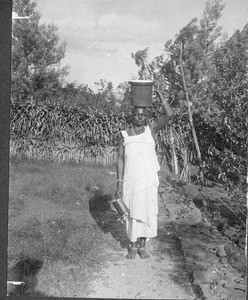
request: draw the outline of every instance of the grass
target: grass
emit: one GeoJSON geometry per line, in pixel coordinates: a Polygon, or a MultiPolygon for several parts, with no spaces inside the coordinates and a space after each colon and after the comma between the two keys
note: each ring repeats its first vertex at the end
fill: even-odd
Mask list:
{"type": "MultiPolygon", "coordinates": [[[[112,217],[108,201],[113,195],[115,189],[116,179],[115,175],[110,175],[116,168],[97,165],[91,166],[82,164],[68,163],[57,164],[46,161],[40,161],[12,158],[10,162],[9,230],[8,261],[8,280],[24,281],[27,285],[10,291],[14,295],[29,295],[63,297],[87,297],[90,292],[90,283],[94,278],[95,274],[99,274],[110,257],[105,253],[105,248],[116,251],[119,249],[115,239],[118,235],[121,246],[125,246],[127,241],[122,228],[117,221],[118,215],[112,217]],[[92,189],[95,185],[99,189],[92,189]]],[[[188,192],[180,184],[180,178],[170,173],[167,168],[162,168],[160,175],[162,185],[171,185],[184,193],[188,192]]],[[[216,188],[205,188],[206,192],[210,189],[213,194],[210,199],[218,197],[216,188]]],[[[189,196],[194,197],[199,194],[197,185],[189,196]]],[[[194,189],[191,184],[189,190],[194,189]]]]}
{"type": "Polygon", "coordinates": [[[9,272],[7,280],[22,280],[18,274],[23,274],[23,270],[16,271],[24,261],[33,269],[32,262],[37,261],[42,262],[42,266],[35,275],[26,273],[26,282],[33,282],[24,289],[12,291],[15,296],[19,294],[72,297],[86,297],[90,290],[89,283],[94,276],[94,272],[99,272],[105,263],[107,258],[103,250],[105,246],[116,247],[110,236],[104,235],[103,231],[97,225],[90,212],[90,202],[97,197],[98,201],[106,202],[103,206],[107,209],[108,201],[113,195],[115,187],[115,176],[108,173],[115,171],[114,167],[90,166],[71,163],[54,164],[50,162],[11,158],[10,164],[9,226],[8,265],[9,272]],[[91,186],[97,186],[99,190],[93,191],[91,186]],[[38,280],[29,280],[34,277],[38,280]]]}

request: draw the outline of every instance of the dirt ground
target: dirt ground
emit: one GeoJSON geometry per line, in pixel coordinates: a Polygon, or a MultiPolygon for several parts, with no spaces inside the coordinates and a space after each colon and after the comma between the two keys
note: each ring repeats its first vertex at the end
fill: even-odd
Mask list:
{"type": "MultiPolygon", "coordinates": [[[[143,299],[184,299],[239,300],[244,299],[246,287],[245,280],[245,262],[244,251],[235,245],[225,236],[218,231],[214,225],[210,223],[202,211],[194,204],[193,200],[199,193],[196,185],[174,186],[167,181],[160,180],[159,199],[158,232],[157,237],[149,240],[147,244],[147,249],[151,257],[143,261],[138,255],[133,261],[125,258],[129,242],[126,237],[124,224],[120,222],[118,214],[110,206],[102,202],[107,202],[107,198],[101,197],[94,197],[94,190],[92,190],[92,197],[89,205],[89,209],[94,226],[98,226],[101,235],[106,242],[100,249],[96,249],[105,259],[105,263],[88,276],[84,274],[79,275],[79,282],[81,275],[85,285],[81,287],[76,287],[73,293],[69,293],[70,297],[143,299]]],[[[84,217],[79,205],[69,210],[65,206],[38,199],[32,197],[26,205],[25,213],[15,216],[9,224],[11,231],[21,227],[30,216],[42,216],[44,221],[66,215],[77,222],[84,217]]],[[[48,274],[43,274],[42,271],[37,275],[36,288],[41,295],[64,297],[68,295],[58,293],[58,288],[44,285],[44,279],[48,274]]],[[[85,260],[93,259],[89,257],[85,260]]]]}
{"type": "MultiPolygon", "coordinates": [[[[128,244],[123,238],[121,241],[121,235],[116,237],[115,242],[119,242],[119,251],[111,251],[105,250],[109,260],[107,267],[96,278],[91,284],[92,292],[86,297],[101,298],[162,299],[196,299],[190,279],[190,274],[188,274],[185,260],[180,246],[180,242],[171,225],[169,212],[166,208],[165,202],[166,194],[159,199],[160,212],[158,218],[158,237],[148,240],[147,249],[151,257],[148,259],[141,259],[138,254],[133,261],[125,258],[127,250],[124,246],[128,244]]],[[[121,234],[125,236],[124,226],[123,226],[121,234]]],[[[111,235],[111,231],[116,230],[110,228],[110,231],[105,234],[111,235]]],[[[107,220],[103,216],[97,218],[107,220]]]]}
{"type": "MultiPolygon", "coordinates": [[[[147,248],[152,257],[147,260],[143,260],[138,256],[132,261],[125,259],[127,242],[124,237],[125,233],[124,227],[119,226],[108,217],[106,212],[92,211],[92,215],[105,234],[113,238],[113,243],[119,242],[120,247],[118,252],[106,251],[106,255],[110,258],[107,266],[91,283],[92,292],[87,296],[97,298],[122,298],[171,299],[182,299],[241,300],[245,299],[246,281],[246,262],[244,252],[244,245],[237,246],[230,237],[231,227],[221,233],[213,221],[204,211],[205,207],[200,209],[195,205],[196,199],[200,199],[199,185],[190,184],[184,185],[170,183],[160,178],[158,228],[158,236],[148,242],[147,248]]],[[[225,190],[215,188],[206,188],[205,195],[209,205],[217,198],[226,197],[225,190]]]]}

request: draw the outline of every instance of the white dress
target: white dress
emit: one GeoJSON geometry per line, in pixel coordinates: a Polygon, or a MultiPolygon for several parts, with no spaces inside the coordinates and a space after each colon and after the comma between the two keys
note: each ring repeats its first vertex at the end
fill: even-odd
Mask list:
{"type": "Polygon", "coordinates": [[[158,203],[157,191],[159,183],[158,176],[159,165],[155,150],[155,142],[152,136],[151,131],[149,126],[146,126],[144,133],[137,135],[129,136],[126,131],[121,131],[124,139],[125,154],[124,156],[125,164],[123,182],[123,200],[130,212],[126,223],[127,235],[131,242],[135,242],[139,236],[148,238],[157,236],[157,225],[158,203]]]}

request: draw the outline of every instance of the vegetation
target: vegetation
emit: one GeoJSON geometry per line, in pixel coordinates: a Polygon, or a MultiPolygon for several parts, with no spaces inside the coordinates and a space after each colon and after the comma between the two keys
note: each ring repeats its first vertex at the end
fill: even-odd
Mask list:
{"type": "Polygon", "coordinates": [[[67,106],[78,106],[85,109],[89,107],[93,109],[99,107],[103,110],[114,110],[116,98],[112,83],[104,80],[95,83],[98,91],[95,93],[85,84],[78,84],[75,82],[69,83],[65,81],[66,77],[69,73],[69,66],[64,66],[60,63],[65,56],[66,48],[66,42],[60,42],[57,25],[51,24],[41,24],[40,20],[41,16],[35,9],[36,3],[29,0],[13,0],[13,11],[20,16],[24,16],[28,19],[14,19],[12,34],[12,101],[16,103],[24,103],[28,102],[39,103],[58,103],[67,106]]]}
{"type": "MultiPolygon", "coordinates": [[[[151,62],[147,61],[149,49],[140,50],[131,55],[139,68],[138,77],[159,80],[165,96],[174,108],[175,115],[168,127],[157,135],[157,152],[161,161],[165,161],[178,176],[185,181],[191,180],[190,170],[192,165],[197,165],[198,157],[192,133],[193,123],[201,157],[205,183],[221,184],[232,193],[239,209],[245,214],[245,203],[247,164],[247,126],[248,104],[247,100],[248,82],[247,76],[248,72],[248,25],[237,31],[229,38],[222,34],[222,28],[217,24],[224,7],[221,0],[208,1],[201,19],[194,18],[171,40],[165,42],[165,54],[154,58],[151,62]],[[185,85],[180,68],[180,63],[185,77],[185,85]],[[187,89],[188,100],[184,96],[187,89]],[[188,113],[190,109],[192,120],[188,113]]],[[[56,161],[72,160],[79,162],[110,164],[115,161],[117,139],[119,131],[129,125],[129,100],[130,92],[128,83],[122,83],[115,92],[111,83],[103,80],[96,84],[98,91],[94,93],[87,85],[63,82],[68,69],[60,67],[59,63],[65,54],[65,43],[59,44],[56,26],[39,24],[40,15],[34,10],[35,5],[28,0],[14,1],[14,10],[20,15],[28,15],[30,19],[22,21],[22,26],[16,21],[13,27],[13,84],[11,110],[11,155],[25,155],[31,158],[50,159],[56,161]]],[[[150,112],[151,123],[160,116],[159,101],[155,97],[150,112]]]]}
{"type": "Polygon", "coordinates": [[[13,1],[13,10],[20,16],[27,16],[29,19],[15,20],[13,24],[12,43],[12,98],[17,102],[23,102],[32,100],[36,102],[41,102],[48,97],[54,96],[63,79],[68,73],[68,67],[61,67],[59,62],[65,57],[66,44],[64,43],[59,44],[58,29],[55,25],[40,24],[40,14],[35,11],[36,4],[27,0],[21,1],[13,1]]]}
{"type": "MultiPolygon", "coordinates": [[[[73,297],[88,294],[87,284],[105,261],[102,249],[108,244],[113,247],[111,242],[92,221],[92,216],[97,221],[98,216],[93,214],[94,205],[105,205],[114,190],[115,180],[109,175],[114,169],[119,131],[130,125],[130,85],[124,81],[115,92],[112,83],[102,80],[96,84],[97,92],[93,92],[87,85],[65,82],[69,67],[61,67],[60,62],[65,55],[66,43],[60,43],[56,26],[40,24],[40,16],[35,10],[35,4],[27,0],[13,0],[13,10],[21,16],[30,17],[13,23],[12,87],[10,135],[10,155],[9,242],[8,256],[9,268],[15,275],[10,280],[24,280],[15,269],[22,255],[36,259],[43,264],[41,271],[38,289],[52,296],[64,296],[73,297]],[[93,185],[99,187],[99,191],[89,191],[93,185]],[[58,214],[58,206],[62,213],[58,214]]],[[[237,30],[229,39],[222,35],[218,22],[223,9],[222,0],[208,1],[201,20],[194,18],[172,39],[165,43],[165,56],[161,55],[148,62],[148,47],[131,55],[139,68],[138,77],[158,80],[165,96],[173,107],[175,114],[167,127],[156,135],[156,149],[161,164],[167,164],[171,172],[170,176],[185,183],[199,178],[197,172],[191,172],[198,163],[199,157],[192,132],[193,123],[202,161],[204,184],[211,186],[216,185],[226,189],[230,197],[215,199],[217,205],[213,205],[202,185],[199,189],[206,215],[224,230],[231,227],[236,231],[233,241],[240,245],[240,235],[244,239],[246,207],[248,96],[248,24],[241,30],[237,30]]],[[[154,122],[162,114],[156,96],[149,113],[150,122],[154,122]]],[[[34,294],[34,290],[25,293],[34,294]]]]}
{"type": "MultiPolygon", "coordinates": [[[[224,184],[227,189],[238,194],[245,207],[247,164],[247,133],[246,135],[248,109],[247,94],[248,53],[247,48],[248,24],[241,31],[237,30],[228,40],[221,32],[222,28],[218,26],[218,20],[224,7],[221,0],[208,1],[201,19],[194,18],[176,35],[174,40],[170,40],[165,43],[166,60],[162,55],[147,63],[148,48],[139,51],[133,55],[135,62],[140,69],[139,76],[143,78],[154,78],[159,81],[163,87],[165,95],[174,107],[177,114],[177,119],[180,129],[184,121],[188,127],[191,117],[187,110],[192,111],[193,122],[199,147],[204,170],[204,178],[210,180],[224,184]],[[183,83],[183,77],[180,71],[180,49],[182,45],[182,65],[186,83],[183,83]],[[185,95],[185,85],[186,85],[189,101],[185,95]]],[[[191,151],[196,152],[193,148],[191,131],[187,131],[186,144],[191,151]]],[[[190,162],[196,164],[195,155],[190,155],[190,162]]]]}
{"type": "MultiPolygon", "coordinates": [[[[114,251],[118,251],[109,236],[102,234],[101,228],[95,225],[93,218],[94,208],[91,203],[98,200],[102,205],[109,206],[108,201],[116,179],[108,173],[113,169],[109,167],[89,166],[70,163],[55,165],[51,162],[26,159],[11,159],[10,178],[9,217],[8,280],[24,281],[27,286],[15,288],[11,295],[26,295],[68,297],[85,297],[90,291],[89,284],[95,273],[100,271],[110,257],[98,250],[108,247],[114,251]],[[97,191],[90,190],[93,185],[99,187],[97,191]],[[26,265],[25,270],[20,269],[23,261],[26,265]],[[38,268],[37,274],[33,274],[33,267],[38,268]],[[38,295],[36,289],[43,293],[43,295],[38,295]]],[[[117,217],[117,213],[111,212],[117,217]]]]}

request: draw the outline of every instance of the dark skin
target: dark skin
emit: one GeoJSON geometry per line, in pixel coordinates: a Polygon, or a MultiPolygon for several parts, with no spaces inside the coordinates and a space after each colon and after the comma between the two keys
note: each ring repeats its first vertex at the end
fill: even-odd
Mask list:
{"type": "MultiPolygon", "coordinates": [[[[129,129],[127,132],[129,136],[138,135],[143,133],[148,120],[148,110],[144,107],[134,107],[132,111],[132,125],[133,129],[129,129]]],[[[155,91],[160,100],[164,113],[164,115],[158,119],[156,123],[152,126],[149,124],[153,138],[155,138],[156,133],[160,130],[164,128],[168,123],[173,114],[173,112],[166,100],[163,98],[162,94],[159,90],[159,86],[157,84],[155,87],[155,91]]],[[[135,242],[131,242],[131,246],[126,258],[130,259],[134,259],[137,254],[138,253],[143,260],[151,256],[145,250],[146,241],[146,237],[141,237],[135,242]]],[[[118,149],[117,172],[117,179],[123,179],[125,164],[124,156],[125,154],[125,147],[123,146],[124,138],[120,135],[118,149]]],[[[122,197],[122,181],[117,181],[117,186],[115,194],[116,198],[122,197]]]]}

